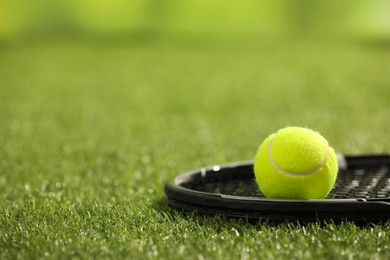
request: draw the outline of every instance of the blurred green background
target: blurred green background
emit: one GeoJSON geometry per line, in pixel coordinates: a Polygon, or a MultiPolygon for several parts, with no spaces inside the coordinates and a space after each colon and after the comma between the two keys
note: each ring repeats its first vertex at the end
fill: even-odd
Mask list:
{"type": "Polygon", "coordinates": [[[265,38],[270,37],[311,35],[353,37],[369,37],[381,40],[390,40],[390,2],[385,0],[360,0],[356,1],[314,0],[297,0],[293,1],[279,0],[272,1],[260,0],[225,1],[219,0],[210,1],[204,0],[193,1],[185,0],[82,0],[59,0],[55,1],[45,0],[1,0],[0,5],[0,38],[7,39],[24,37],[33,35],[76,34],[99,36],[111,36],[116,35],[133,37],[138,36],[149,37],[185,36],[208,37],[225,36],[234,37],[254,37],[265,38]]]}
{"type": "Polygon", "coordinates": [[[289,223],[280,226],[256,225],[215,217],[188,216],[169,208],[165,201],[164,184],[182,172],[214,164],[252,159],[260,143],[268,134],[288,125],[310,126],[324,135],[337,152],[349,154],[382,153],[390,151],[390,1],[382,0],[361,1],[309,0],[282,1],[246,0],[239,1],[205,0],[109,0],[0,0],[0,259],[126,258],[131,259],[337,259],[341,256],[350,259],[389,259],[390,224],[359,228],[350,223],[342,226],[312,224],[307,227],[289,223]]]}

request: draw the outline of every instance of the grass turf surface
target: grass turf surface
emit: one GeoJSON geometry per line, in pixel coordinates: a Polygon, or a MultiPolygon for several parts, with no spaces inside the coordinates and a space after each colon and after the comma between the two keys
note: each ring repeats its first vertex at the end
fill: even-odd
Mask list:
{"type": "Polygon", "coordinates": [[[294,44],[260,48],[222,48],[164,44],[147,46],[134,44],[115,46],[84,43],[55,42],[0,47],[0,258],[142,258],[146,257],[195,259],[256,258],[361,258],[390,259],[390,222],[360,227],[348,222],[338,225],[330,223],[321,226],[317,223],[302,225],[295,223],[272,224],[265,222],[253,225],[237,220],[183,214],[168,208],[164,199],[163,186],[180,172],[213,164],[252,159],[259,144],[266,135],[286,125],[310,126],[324,134],[338,152],[353,154],[389,152],[390,110],[388,103],[390,95],[390,49],[351,44],[294,44]]]}

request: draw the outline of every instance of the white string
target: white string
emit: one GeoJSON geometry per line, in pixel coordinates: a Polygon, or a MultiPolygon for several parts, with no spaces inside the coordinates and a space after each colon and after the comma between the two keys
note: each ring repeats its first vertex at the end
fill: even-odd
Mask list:
{"type": "Polygon", "coordinates": [[[326,162],[329,151],[329,145],[328,145],[324,155],[324,157],[322,161],[319,165],[312,169],[307,171],[299,172],[294,172],[285,170],[279,167],[273,159],[272,156],[271,152],[272,150],[272,146],[273,142],[276,137],[276,133],[275,135],[271,140],[269,144],[268,151],[268,157],[271,164],[280,172],[288,175],[295,176],[304,176],[312,174],[316,172],[322,168],[326,162]]]}

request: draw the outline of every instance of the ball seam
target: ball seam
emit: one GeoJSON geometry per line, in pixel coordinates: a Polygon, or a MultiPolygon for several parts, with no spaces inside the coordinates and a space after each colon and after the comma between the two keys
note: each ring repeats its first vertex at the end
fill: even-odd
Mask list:
{"type": "Polygon", "coordinates": [[[275,135],[271,140],[268,147],[268,159],[272,166],[280,172],[291,176],[306,176],[314,173],[318,171],[325,165],[329,152],[329,146],[328,144],[322,161],[319,165],[312,169],[307,171],[299,172],[288,171],[283,169],[279,167],[272,157],[272,146],[273,142],[277,135],[275,135]]]}

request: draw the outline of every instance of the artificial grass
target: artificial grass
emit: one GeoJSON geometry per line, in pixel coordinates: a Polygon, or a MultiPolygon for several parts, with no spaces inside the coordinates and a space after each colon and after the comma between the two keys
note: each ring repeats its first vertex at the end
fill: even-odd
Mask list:
{"type": "Polygon", "coordinates": [[[85,42],[56,41],[22,45],[1,46],[0,54],[0,258],[142,258],[146,257],[199,259],[252,258],[389,258],[390,223],[358,227],[348,222],[340,225],[315,223],[304,225],[293,223],[274,224],[263,222],[253,225],[244,221],[184,214],[168,208],[164,199],[163,186],[180,172],[212,164],[252,159],[261,140],[271,132],[287,125],[308,126],[321,132],[338,152],[353,154],[389,152],[390,148],[389,131],[389,108],[390,48],[353,44],[283,43],[259,48],[183,45],[162,43],[146,45],[142,44],[98,45],[85,42]]]}

